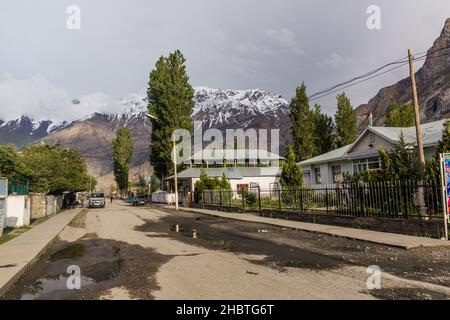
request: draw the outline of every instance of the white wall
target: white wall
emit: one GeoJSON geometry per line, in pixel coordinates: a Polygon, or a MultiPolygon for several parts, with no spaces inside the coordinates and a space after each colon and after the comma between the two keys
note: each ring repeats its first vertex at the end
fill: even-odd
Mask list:
{"type": "MultiPolygon", "coordinates": [[[[153,194],[152,192],[152,202],[159,203],[174,204],[176,201],[176,197],[175,193],[158,192],[154,192],[153,194]]],[[[182,202],[182,195],[183,194],[179,193],[178,198],[178,202],[182,202]]]]}
{"type": "Polygon", "coordinates": [[[26,226],[30,224],[30,200],[28,196],[8,196],[5,201],[6,213],[6,227],[19,227],[26,226]]]}
{"type": "Polygon", "coordinates": [[[232,190],[237,190],[237,185],[240,184],[247,184],[250,186],[251,183],[257,183],[259,186],[261,190],[270,190],[271,186],[269,185],[276,182],[279,184],[280,179],[278,178],[280,177],[270,176],[266,176],[264,177],[245,177],[241,179],[231,179],[229,180],[231,185],[232,190]]]}
{"type": "MultiPolygon", "coordinates": [[[[241,179],[227,179],[230,183],[231,187],[232,190],[236,191],[237,189],[237,185],[240,184],[246,184],[250,185],[250,183],[256,183],[260,186],[261,190],[269,190],[271,186],[271,183],[275,183],[276,181],[279,185],[280,178],[275,176],[266,176],[262,177],[258,176],[259,177],[245,177],[241,179]]],[[[192,189],[190,190],[194,190],[195,184],[199,179],[200,178],[192,178],[192,189]]]]}
{"type": "Polygon", "coordinates": [[[0,236],[2,236],[3,232],[4,225],[5,219],[6,219],[4,215],[5,213],[5,199],[1,198],[0,199],[0,236]]]}

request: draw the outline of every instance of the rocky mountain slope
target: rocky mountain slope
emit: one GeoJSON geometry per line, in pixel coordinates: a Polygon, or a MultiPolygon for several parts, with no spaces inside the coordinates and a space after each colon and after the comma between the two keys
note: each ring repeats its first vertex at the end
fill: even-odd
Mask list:
{"type": "MultiPolygon", "coordinates": [[[[142,95],[131,95],[121,101],[123,108],[120,113],[108,114],[95,113],[82,119],[69,123],[54,123],[50,120],[38,122],[24,116],[20,119],[6,122],[0,121],[0,143],[11,143],[20,147],[35,142],[42,141],[49,144],[59,144],[64,147],[73,147],[78,148],[87,160],[90,172],[100,178],[100,186],[107,189],[113,181],[112,174],[111,143],[117,129],[126,125],[133,133],[134,150],[132,176],[138,173],[149,174],[152,170],[147,160],[150,152],[150,144],[151,122],[144,116],[147,112],[147,104],[146,97],[142,95]]],[[[260,89],[246,90],[223,90],[200,87],[195,90],[195,106],[192,116],[193,120],[203,121],[203,129],[217,128],[223,131],[227,129],[246,129],[251,128],[280,129],[280,143],[282,147],[288,143],[290,126],[288,102],[281,97],[260,89]]]]}
{"type": "MultiPolygon", "coordinates": [[[[427,122],[450,117],[450,18],[448,18],[440,35],[434,42],[432,47],[428,50],[426,59],[422,68],[416,72],[416,79],[420,105],[421,121],[427,122]]],[[[384,88],[366,104],[360,106],[356,109],[358,121],[358,128],[363,129],[367,126],[369,114],[373,113],[374,124],[382,126],[389,106],[392,100],[396,100],[399,104],[412,102],[411,85],[410,78],[405,78],[397,83],[384,88]]]]}

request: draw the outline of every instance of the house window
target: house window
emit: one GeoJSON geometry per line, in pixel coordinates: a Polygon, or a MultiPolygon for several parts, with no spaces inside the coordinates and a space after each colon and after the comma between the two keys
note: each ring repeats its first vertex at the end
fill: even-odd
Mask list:
{"type": "Polygon", "coordinates": [[[331,166],[331,176],[333,183],[335,183],[341,180],[342,180],[342,176],[341,167],[340,165],[333,165],[335,166],[331,166]]]}
{"type": "Polygon", "coordinates": [[[322,184],[322,182],[320,168],[314,168],[314,171],[315,183],[318,185],[322,184]]]}
{"type": "Polygon", "coordinates": [[[372,171],[379,170],[381,166],[380,163],[380,159],[378,158],[369,158],[367,159],[362,159],[354,160],[353,163],[353,173],[358,173],[366,171],[372,171]]]}
{"type": "Polygon", "coordinates": [[[303,179],[304,185],[309,186],[311,185],[311,174],[309,170],[305,170],[304,172],[303,170],[303,179]]]}

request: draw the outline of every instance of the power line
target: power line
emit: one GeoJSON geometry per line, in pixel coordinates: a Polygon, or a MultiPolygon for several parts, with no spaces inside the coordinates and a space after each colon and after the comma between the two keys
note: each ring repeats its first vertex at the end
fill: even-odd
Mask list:
{"type": "MultiPolygon", "coordinates": [[[[404,60],[404,58],[388,63],[383,66],[359,76],[335,85],[329,88],[320,91],[310,96],[308,100],[313,101],[319,99],[328,95],[344,89],[361,83],[395,70],[404,66],[408,64],[408,60],[404,60]],[[380,73],[379,72],[387,67],[388,66],[396,65],[398,66],[389,69],[380,73]]],[[[434,56],[430,56],[435,53],[443,50],[450,49],[450,47],[446,47],[427,52],[429,53],[413,58],[413,61],[420,61],[428,59],[433,59],[449,55],[450,53],[446,53],[442,55],[434,56]]]]}

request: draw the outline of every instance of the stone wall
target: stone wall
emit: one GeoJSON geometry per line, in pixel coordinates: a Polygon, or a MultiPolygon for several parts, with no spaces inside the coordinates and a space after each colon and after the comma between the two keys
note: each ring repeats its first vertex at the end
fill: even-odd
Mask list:
{"type": "Polygon", "coordinates": [[[36,219],[41,218],[46,216],[46,211],[47,213],[46,206],[46,198],[45,194],[30,194],[29,196],[31,200],[31,211],[30,209],[31,215],[31,219],[36,219]]]}
{"type": "Polygon", "coordinates": [[[31,218],[36,219],[56,214],[62,207],[62,196],[47,196],[43,194],[30,194],[31,204],[31,218]]]}

